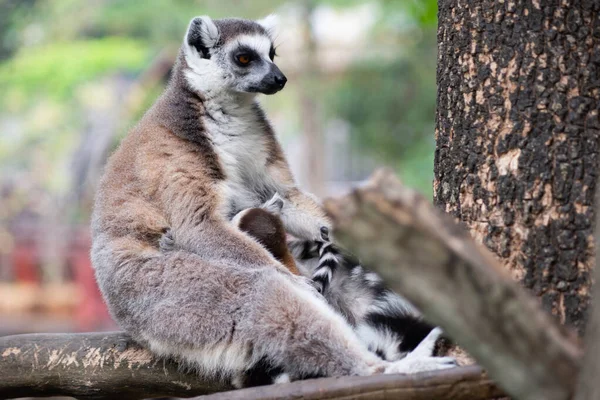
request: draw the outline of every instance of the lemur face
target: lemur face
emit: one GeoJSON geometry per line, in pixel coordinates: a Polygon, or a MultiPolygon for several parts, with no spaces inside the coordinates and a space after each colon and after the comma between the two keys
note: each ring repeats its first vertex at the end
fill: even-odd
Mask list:
{"type": "Polygon", "coordinates": [[[184,41],[184,53],[189,69],[186,73],[190,83],[195,88],[210,95],[210,91],[225,90],[242,93],[256,93],[273,94],[284,88],[287,79],[274,62],[275,51],[271,34],[273,26],[273,18],[269,17],[258,22],[240,19],[225,19],[212,21],[209,17],[196,17],[191,22],[184,41]]]}

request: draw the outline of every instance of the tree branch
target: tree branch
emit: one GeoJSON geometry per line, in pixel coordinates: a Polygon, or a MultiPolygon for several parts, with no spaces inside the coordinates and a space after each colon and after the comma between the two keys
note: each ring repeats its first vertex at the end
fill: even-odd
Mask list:
{"type": "MultiPolygon", "coordinates": [[[[205,381],[194,374],[182,372],[176,364],[157,359],[146,350],[135,343],[123,332],[107,333],[69,334],[39,334],[8,336],[0,339],[0,398],[63,395],[86,399],[103,399],[116,398],[137,399],[168,396],[189,397],[232,388],[214,381],[205,381]]],[[[302,381],[227,392],[201,397],[203,400],[297,398],[308,399],[370,399],[374,396],[383,399],[397,399],[401,394],[403,399],[426,400],[446,399],[461,400],[485,400],[499,397],[503,394],[478,366],[408,376],[404,375],[382,375],[367,377],[344,377],[302,381]]]]}
{"type": "Polygon", "coordinates": [[[579,364],[580,350],[540,308],[536,302],[511,279],[489,252],[478,246],[446,215],[442,214],[421,196],[406,188],[389,172],[378,172],[366,187],[357,190],[344,198],[327,201],[326,206],[337,227],[337,238],[349,248],[353,249],[365,264],[379,273],[392,289],[401,293],[421,309],[432,322],[441,326],[462,346],[479,361],[508,393],[519,399],[566,399],[573,393],[579,364]]]}
{"type": "Polygon", "coordinates": [[[361,377],[350,377],[328,378],[293,382],[288,384],[272,385],[210,395],[197,398],[199,400],[261,400],[279,398],[290,398],[307,400],[336,399],[359,399],[369,400],[374,398],[381,399],[424,400],[473,400],[494,399],[504,395],[499,388],[486,376],[480,367],[470,366],[444,371],[431,372],[412,375],[381,375],[361,377]]]}
{"type": "Polygon", "coordinates": [[[230,386],[200,379],[197,375],[182,373],[176,364],[158,359],[147,350],[132,341],[125,333],[115,332],[109,333],[65,334],[31,334],[0,337],[0,398],[61,395],[82,398],[120,398],[137,399],[166,396],[187,397],[231,389],[230,386]]]}

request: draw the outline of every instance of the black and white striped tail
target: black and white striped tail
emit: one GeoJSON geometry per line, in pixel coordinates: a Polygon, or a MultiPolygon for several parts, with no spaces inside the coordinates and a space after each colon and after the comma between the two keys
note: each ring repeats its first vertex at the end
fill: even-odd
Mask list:
{"type": "Polygon", "coordinates": [[[339,252],[331,242],[320,242],[318,245],[319,262],[317,267],[313,273],[312,278],[314,285],[318,291],[322,294],[324,293],[330,285],[336,270],[340,266],[341,258],[339,252]]]}

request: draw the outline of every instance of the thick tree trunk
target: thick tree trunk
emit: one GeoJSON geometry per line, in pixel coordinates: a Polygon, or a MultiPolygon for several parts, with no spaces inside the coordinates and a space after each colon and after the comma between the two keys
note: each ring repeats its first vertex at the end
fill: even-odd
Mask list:
{"type": "Polygon", "coordinates": [[[439,0],[438,108],[437,112],[434,196],[435,204],[464,223],[474,238],[492,250],[514,277],[541,298],[542,304],[563,322],[582,330],[588,305],[593,249],[594,194],[598,163],[600,72],[600,3],[596,0],[524,0],[439,0]]]}

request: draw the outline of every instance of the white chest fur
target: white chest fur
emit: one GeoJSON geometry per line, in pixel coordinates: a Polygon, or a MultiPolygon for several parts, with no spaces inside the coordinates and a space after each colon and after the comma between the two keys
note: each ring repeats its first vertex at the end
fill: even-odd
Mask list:
{"type": "Polygon", "coordinates": [[[251,104],[244,107],[223,107],[215,102],[206,102],[206,116],[204,120],[206,129],[211,139],[226,177],[221,187],[225,207],[223,211],[226,215],[243,209],[260,205],[264,200],[265,192],[265,186],[268,181],[266,167],[268,154],[267,139],[262,122],[251,104]]]}

